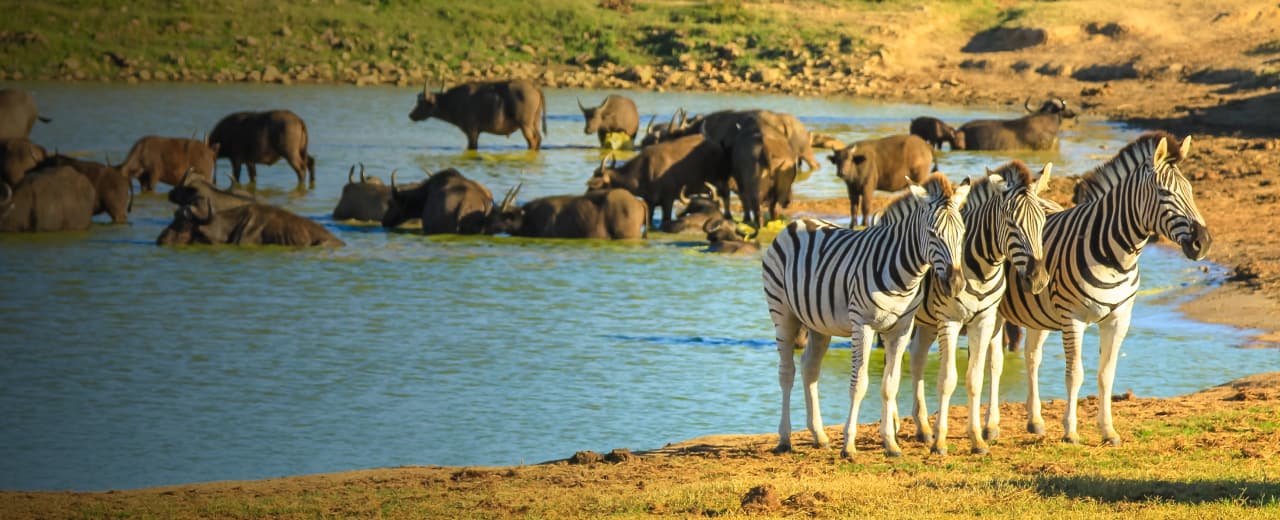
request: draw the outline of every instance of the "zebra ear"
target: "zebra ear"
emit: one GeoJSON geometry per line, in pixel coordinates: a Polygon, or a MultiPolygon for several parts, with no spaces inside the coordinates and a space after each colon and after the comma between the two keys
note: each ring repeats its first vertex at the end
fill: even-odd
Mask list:
{"type": "Polygon", "coordinates": [[[966,203],[971,187],[971,181],[967,176],[964,181],[954,188],[954,192],[951,198],[952,203],[958,208],[961,208],[966,203]]]}
{"type": "Polygon", "coordinates": [[[1052,163],[1046,163],[1042,169],[1038,179],[1036,181],[1032,187],[1034,194],[1038,195],[1040,194],[1049,187],[1052,167],[1052,163]]]}
{"type": "Polygon", "coordinates": [[[910,191],[916,198],[921,199],[928,199],[929,195],[927,190],[923,186],[915,184],[913,180],[908,177],[909,182],[908,187],[910,191]]]}
{"type": "Polygon", "coordinates": [[[1180,149],[1180,157],[1184,159],[1188,157],[1191,151],[1191,136],[1189,135],[1184,138],[1181,144],[1180,149]]]}
{"type": "Polygon", "coordinates": [[[1168,158],[1168,142],[1167,138],[1161,137],[1153,154],[1153,163],[1158,164],[1166,162],[1168,158]]]}

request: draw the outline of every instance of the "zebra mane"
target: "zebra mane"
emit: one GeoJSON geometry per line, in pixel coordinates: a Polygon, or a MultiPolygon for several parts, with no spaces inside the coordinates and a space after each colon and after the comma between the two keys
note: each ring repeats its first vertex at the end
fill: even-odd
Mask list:
{"type": "MultiPolygon", "coordinates": [[[[1001,176],[1008,185],[1014,185],[1031,186],[1033,181],[1028,167],[1021,160],[1014,160],[990,171],[1001,176]]],[[[977,208],[990,199],[999,188],[994,186],[988,175],[982,175],[971,181],[971,189],[964,209],[977,208]]]]}
{"type": "MultiPolygon", "coordinates": [[[[883,211],[882,217],[876,221],[876,225],[897,223],[925,202],[918,198],[909,190],[905,190],[890,201],[883,211]]],[[[951,197],[954,193],[954,188],[946,176],[940,173],[932,173],[922,186],[929,192],[931,198],[944,197],[951,197]]]]}
{"type": "Polygon", "coordinates": [[[1094,200],[1108,192],[1133,170],[1133,166],[1142,163],[1144,159],[1152,156],[1156,147],[1162,138],[1166,140],[1169,160],[1174,162],[1183,158],[1177,137],[1166,131],[1158,130],[1145,133],[1124,147],[1110,159],[1082,176],[1075,192],[1075,203],[1080,204],[1094,200]]]}

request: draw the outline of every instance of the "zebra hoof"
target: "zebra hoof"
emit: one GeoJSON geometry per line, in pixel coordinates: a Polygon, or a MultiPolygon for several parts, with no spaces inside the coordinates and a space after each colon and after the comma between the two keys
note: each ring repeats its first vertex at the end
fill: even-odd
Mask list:
{"type": "Polygon", "coordinates": [[[945,456],[949,453],[945,447],[934,446],[936,447],[931,448],[931,454],[936,455],[945,456]]]}
{"type": "Polygon", "coordinates": [[[1119,447],[1122,443],[1121,439],[1118,436],[1109,438],[1103,440],[1103,445],[1108,445],[1114,447],[1119,447]]]}
{"type": "Polygon", "coordinates": [[[891,458],[900,458],[904,455],[901,450],[894,450],[886,449],[886,454],[885,452],[886,457],[891,458]]]}
{"type": "Polygon", "coordinates": [[[1077,435],[1067,434],[1062,438],[1062,442],[1072,444],[1079,444],[1079,439],[1077,435]]]}
{"type": "Polygon", "coordinates": [[[853,458],[852,453],[847,448],[841,450],[840,457],[843,459],[849,459],[851,460],[853,458]]]}
{"type": "Polygon", "coordinates": [[[779,444],[773,451],[774,454],[783,454],[788,453],[792,451],[792,446],[788,443],[786,444],[779,444]]]}
{"type": "Polygon", "coordinates": [[[921,431],[916,433],[915,440],[919,442],[928,444],[934,442],[934,436],[930,433],[925,432],[921,431]]]}
{"type": "Polygon", "coordinates": [[[985,446],[975,446],[971,448],[971,455],[985,455],[989,454],[989,449],[985,446]]]}
{"type": "Polygon", "coordinates": [[[998,439],[1000,435],[1000,427],[985,427],[982,432],[984,440],[989,442],[994,441],[998,439]]]}
{"type": "Polygon", "coordinates": [[[1027,432],[1036,435],[1045,435],[1045,430],[1043,423],[1030,423],[1030,421],[1027,425],[1027,432]]]}

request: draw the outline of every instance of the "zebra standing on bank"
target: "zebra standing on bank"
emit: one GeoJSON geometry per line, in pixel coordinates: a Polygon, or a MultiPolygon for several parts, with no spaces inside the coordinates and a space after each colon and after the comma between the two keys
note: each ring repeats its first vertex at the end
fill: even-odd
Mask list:
{"type": "MultiPolygon", "coordinates": [[[[955,359],[958,336],[963,328],[968,332],[969,357],[966,380],[970,411],[969,432],[972,453],[986,454],[988,446],[979,427],[980,401],[988,346],[995,331],[998,304],[1006,291],[1005,262],[1009,262],[1031,290],[1038,293],[1048,285],[1049,277],[1044,265],[1043,234],[1046,212],[1037,194],[1048,186],[1052,165],[1047,163],[1034,183],[1028,168],[1020,161],[1013,161],[991,172],[972,185],[967,201],[961,213],[966,231],[963,254],[963,272],[966,288],[956,297],[950,297],[943,288],[926,278],[923,290],[924,302],[915,314],[916,332],[912,341],[910,362],[914,400],[913,415],[917,425],[917,439],[932,444],[932,453],[947,454],[947,422],[950,400],[957,382],[955,359]],[[929,349],[937,337],[941,364],[937,384],[939,400],[935,437],[928,424],[923,375],[929,349]]],[[[991,406],[999,405],[993,396],[991,406]]]]}
{"type": "MultiPolygon", "coordinates": [[[[1003,318],[1027,328],[1025,353],[1028,389],[1027,406],[1028,432],[1044,434],[1038,387],[1038,373],[1043,344],[1049,331],[1061,330],[1066,362],[1067,407],[1064,416],[1064,442],[1077,443],[1077,401],[1082,382],[1081,342],[1084,329],[1093,322],[1099,325],[1100,349],[1098,373],[1098,422],[1104,442],[1117,446],[1121,442],[1111,419],[1111,394],[1120,347],[1128,328],[1140,279],[1137,263],[1144,247],[1156,232],[1178,244],[1188,259],[1201,260],[1211,247],[1211,237],[1194,202],[1192,186],[1179,170],[1178,163],[1189,155],[1192,141],[1188,136],[1177,149],[1169,149],[1177,138],[1165,132],[1150,132],[1124,147],[1116,156],[1083,177],[1084,186],[1076,191],[1079,205],[1047,217],[1044,231],[1046,262],[1051,275],[1050,289],[1035,295],[1024,281],[1009,275],[1009,287],[998,309],[1003,318]]],[[[992,385],[997,384],[1000,374],[992,373],[992,385]]]]}
{"type": "Polygon", "coordinates": [[[791,450],[790,395],[795,375],[794,351],[801,326],[808,330],[808,342],[802,357],[807,423],[816,446],[829,447],[829,440],[823,429],[816,387],[822,359],[833,336],[852,337],[852,357],[849,416],[844,426],[844,457],[849,457],[855,450],[856,419],[868,385],[868,361],[875,332],[881,333],[886,349],[882,388],[883,407],[881,429],[887,456],[902,455],[896,441],[896,398],[902,353],[911,333],[914,314],[921,301],[920,285],[932,267],[937,282],[955,295],[964,287],[959,261],[965,227],[959,211],[969,192],[968,180],[956,188],[943,176],[935,174],[924,186],[911,185],[908,192],[892,200],[876,224],[855,232],[821,220],[803,219],[791,223],[772,243],[762,261],[764,292],[774,326],[779,355],[779,383],[782,390],[782,408],[777,453],[791,450]]]}

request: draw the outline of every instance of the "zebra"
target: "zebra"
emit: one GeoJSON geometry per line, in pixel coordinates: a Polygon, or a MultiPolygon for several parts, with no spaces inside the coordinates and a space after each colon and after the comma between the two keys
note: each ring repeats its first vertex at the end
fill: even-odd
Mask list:
{"type": "MultiPolygon", "coordinates": [[[[956,385],[955,355],[957,338],[962,328],[968,331],[969,357],[966,382],[970,409],[969,433],[972,454],[986,454],[989,448],[979,428],[980,400],[988,346],[995,331],[998,304],[1005,291],[1005,262],[1009,261],[1033,292],[1038,293],[1048,285],[1049,277],[1043,262],[1042,235],[1046,212],[1037,195],[1048,186],[1052,164],[1046,164],[1034,183],[1026,164],[1015,160],[993,171],[988,169],[985,176],[972,185],[966,204],[961,212],[966,231],[963,254],[965,291],[953,299],[939,286],[926,279],[924,287],[924,302],[915,314],[916,332],[912,342],[910,362],[914,399],[913,415],[917,425],[917,439],[932,444],[932,453],[946,454],[947,417],[950,399],[956,385]],[[939,407],[935,437],[928,424],[923,375],[929,348],[937,337],[941,361],[938,379],[939,407]]],[[[992,396],[991,406],[996,406],[999,398],[992,396]]]]}
{"type": "MultiPolygon", "coordinates": [[[[1160,130],[1142,135],[1082,178],[1083,187],[1076,190],[1078,206],[1047,216],[1044,230],[1046,263],[1051,275],[1050,289],[1035,295],[1024,281],[1007,275],[1009,286],[998,308],[1002,317],[1027,329],[1024,353],[1026,359],[1028,432],[1044,434],[1037,379],[1044,341],[1049,331],[1060,330],[1067,362],[1065,376],[1068,393],[1063,442],[1079,443],[1076,414],[1078,394],[1082,384],[1081,340],[1084,329],[1093,322],[1099,325],[1100,349],[1098,374],[1099,396],[1098,423],[1104,442],[1116,447],[1121,441],[1112,421],[1111,394],[1120,347],[1128,328],[1140,279],[1137,265],[1144,246],[1158,233],[1178,244],[1186,258],[1200,261],[1208,252],[1213,240],[1196,206],[1191,185],[1177,165],[1191,153],[1191,137],[1186,137],[1178,148],[1169,149],[1176,137],[1160,130]]],[[[1001,375],[992,372],[993,386],[1001,375]]]]}
{"type": "Polygon", "coordinates": [[[850,457],[855,449],[856,418],[868,384],[868,360],[875,331],[883,335],[886,352],[882,388],[883,407],[881,429],[887,456],[901,456],[896,440],[896,400],[901,356],[912,329],[915,310],[923,299],[919,289],[931,268],[937,282],[954,295],[964,288],[959,262],[965,226],[959,212],[970,190],[968,180],[954,188],[944,175],[935,174],[923,186],[912,184],[888,206],[875,224],[857,232],[817,219],[794,220],[772,243],[761,262],[765,297],[775,329],[779,360],[779,383],[782,390],[782,407],[777,454],[791,450],[790,395],[795,376],[794,353],[798,334],[808,331],[808,342],[802,357],[807,423],[816,447],[829,447],[819,411],[817,383],[821,362],[833,335],[851,337],[853,351],[850,381],[851,406],[844,430],[842,457],[850,457]]]}

